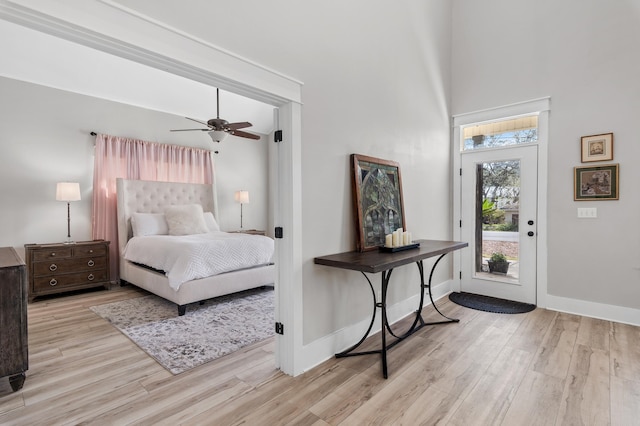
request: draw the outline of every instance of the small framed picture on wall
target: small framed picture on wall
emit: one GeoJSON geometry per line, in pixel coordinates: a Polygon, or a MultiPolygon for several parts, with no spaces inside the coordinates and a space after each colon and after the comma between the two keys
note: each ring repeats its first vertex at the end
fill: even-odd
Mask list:
{"type": "Polygon", "coordinates": [[[574,167],[574,201],[615,200],[619,199],[619,164],[608,164],[610,165],[583,167],[574,167]]]}
{"type": "Polygon", "coordinates": [[[581,139],[581,161],[584,163],[588,162],[607,161],[613,161],[613,133],[606,133],[597,135],[583,136],[581,139]]]}

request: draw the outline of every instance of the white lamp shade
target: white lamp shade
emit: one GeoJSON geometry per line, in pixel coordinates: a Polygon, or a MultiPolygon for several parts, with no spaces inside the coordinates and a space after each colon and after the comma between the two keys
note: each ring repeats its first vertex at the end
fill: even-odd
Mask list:
{"type": "Polygon", "coordinates": [[[235,194],[235,201],[241,204],[248,204],[249,202],[249,192],[244,190],[240,190],[242,191],[236,191],[235,194]]]}
{"type": "Polygon", "coordinates": [[[73,201],[77,201],[81,200],[81,197],[79,183],[75,182],[58,182],[56,190],[56,201],[64,201],[68,202],[73,201]]]}
{"type": "Polygon", "coordinates": [[[216,131],[209,131],[208,133],[211,138],[213,142],[220,142],[224,140],[228,135],[228,133],[224,131],[218,130],[214,130],[216,131]]]}

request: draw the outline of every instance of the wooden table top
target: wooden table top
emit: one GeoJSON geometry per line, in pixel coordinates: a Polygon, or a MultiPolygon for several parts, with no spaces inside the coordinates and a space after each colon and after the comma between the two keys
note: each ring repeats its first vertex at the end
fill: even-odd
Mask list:
{"type": "Polygon", "coordinates": [[[353,251],[318,257],[314,258],[314,263],[322,265],[365,272],[375,273],[393,269],[393,268],[450,252],[467,247],[469,243],[455,241],[433,240],[418,240],[414,241],[421,244],[418,248],[395,252],[392,253],[375,250],[364,252],[359,252],[353,251]]]}

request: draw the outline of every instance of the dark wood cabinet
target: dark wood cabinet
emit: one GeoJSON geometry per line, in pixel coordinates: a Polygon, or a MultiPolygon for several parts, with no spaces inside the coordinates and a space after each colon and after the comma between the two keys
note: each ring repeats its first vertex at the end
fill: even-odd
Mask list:
{"type": "Polygon", "coordinates": [[[108,289],[110,285],[109,250],[109,241],[97,240],[68,244],[59,243],[51,244],[25,244],[25,251],[28,276],[29,301],[33,301],[38,296],[57,294],[68,291],[103,286],[108,289]]]}
{"type": "Polygon", "coordinates": [[[27,281],[25,264],[12,247],[2,247],[0,251],[0,377],[9,377],[10,385],[14,391],[21,389],[25,380],[25,373],[28,369],[27,307],[27,281]]]}

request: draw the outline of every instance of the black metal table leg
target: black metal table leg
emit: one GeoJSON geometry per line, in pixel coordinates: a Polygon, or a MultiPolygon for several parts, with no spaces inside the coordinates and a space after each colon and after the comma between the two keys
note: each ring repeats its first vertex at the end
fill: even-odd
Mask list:
{"type": "Polygon", "coordinates": [[[393,269],[387,270],[389,271],[382,272],[381,293],[381,332],[382,368],[383,376],[385,379],[388,377],[387,358],[387,350],[388,348],[386,342],[386,329],[390,328],[389,325],[386,313],[386,302],[388,286],[389,280],[393,269]]]}
{"type": "Polygon", "coordinates": [[[363,272],[361,272],[367,281],[371,290],[372,294],[373,302],[373,311],[371,321],[367,330],[359,341],[355,344],[349,348],[335,355],[337,358],[351,356],[368,354],[379,353],[381,352],[378,350],[364,352],[352,353],[351,352],[360,346],[366,339],[369,335],[375,321],[376,313],[377,308],[381,307],[381,303],[377,301],[374,288],[370,280],[367,275],[363,272]]]}
{"type": "MultiPolygon", "coordinates": [[[[436,267],[438,263],[446,254],[446,253],[440,256],[436,261],[433,266],[430,273],[428,283],[426,287],[428,290],[429,296],[431,303],[434,309],[443,317],[447,319],[444,321],[425,323],[422,325],[431,325],[447,323],[454,322],[458,322],[461,320],[457,319],[451,318],[445,315],[439,310],[434,301],[432,296],[431,285],[433,275],[436,267]]],[[[422,261],[419,261],[419,267],[422,271],[422,261]]],[[[424,280],[422,280],[422,287],[425,288],[424,280]]],[[[421,277],[423,277],[422,272],[421,273],[421,277]]]]}
{"type": "Polygon", "coordinates": [[[428,325],[432,325],[448,323],[459,322],[459,319],[451,318],[445,315],[438,309],[432,296],[431,287],[433,275],[438,262],[447,254],[445,253],[438,258],[432,267],[427,284],[425,284],[424,273],[424,268],[422,259],[416,262],[420,275],[420,299],[418,308],[415,313],[415,317],[407,332],[401,335],[396,335],[391,328],[387,316],[387,311],[386,302],[389,283],[393,269],[382,271],[381,282],[381,296],[379,301],[377,300],[374,288],[368,276],[362,272],[368,283],[372,293],[373,303],[373,309],[372,318],[368,328],[362,337],[357,343],[346,350],[335,355],[338,358],[342,357],[372,354],[380,354],[383,377],[388,379],[387,351],[415,332],[428,325]],[[381,346],[379,350],[366,351],[362,352],[352,352],[357,348],[365,341],[372,329],[375,320],[377,307],[381,309],[381,346]],[[428,292],[431,303],[436,312],[446,319],[445,321],[429,322],[425,322],[422,316],[422,311],[424,303],[424,292],[425,288],[428,292]],[[387,332],[396,339],[388,345],[386,336],[387,332]]]}

